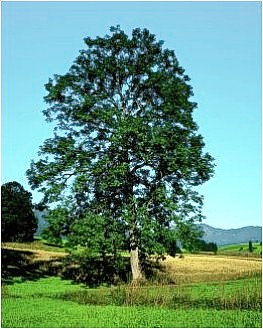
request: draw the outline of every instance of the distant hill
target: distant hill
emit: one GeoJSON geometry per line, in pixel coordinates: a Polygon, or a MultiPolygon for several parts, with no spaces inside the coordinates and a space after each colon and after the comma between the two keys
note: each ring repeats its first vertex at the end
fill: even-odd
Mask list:
{"type": "MultiPolygon", "coordinates": [[[[253,242],[257,242],[255,241],[262,242],[262,226],[249,226],[237,229],[225,229],[215,228],[206,224],[201,224],[199,225],[204,234],[205,235],[201,238],[207,242],[215,242],[219,246],[231,244],[246,243],[251,240],[253,242]]],[[[49,225],[45,219],[45,215],[48,213],[45,211],[34,210],[35,215],[38,221],[38,227],[37,231],[34,235],[38,236],[42,233],[43,229],[49,225]]]]}
{"type": "Polygon", "coordinates": [[[215,228],[210,226],[206,224],[200,224],[200,227],[204,233],[203,239],[207,242],[215,242],[219,246],[230,244],[245,243],[249,241],[256,242],[256,241],[261,242],[262,240],[262,226],[250,226],[244,227],[237,229],[225,229],[215,228]]]}
{"type": "Polygon", "coordinates": [[[45,220],[45,216],[47,213],[47,211],[33,210],[34,214],[37,219],[38,227],[37,225],[37,230],[35,234],[35,236],[39,236],[43,231],[43,229],[47,227],[48,225],[47,221],[45,220]]]}

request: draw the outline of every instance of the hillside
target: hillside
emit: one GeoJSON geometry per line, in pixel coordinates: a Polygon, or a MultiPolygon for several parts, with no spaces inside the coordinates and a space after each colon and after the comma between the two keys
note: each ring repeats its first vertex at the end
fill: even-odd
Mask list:
{"type": "Polygon", "coordinates": [[[245,243],[249,241],[256,242],[256,241],[261,242],[262,240],[262,226],[250,226],[244,227],[237,229],[225,229],[215,228],[210,226],[206,224],[199,224],[204,233],[203,239],[207,242],[215,242],[219,246],[223,245],[232,244],[245,243]]]}
{"type": "MultiPolygon", "coordinates": [[[[262,226],[250,226],[244,227],[237,229],[225,229],[215,228],[206,224],[200,224],[200,227],[204,233],[203,239],[207,242],[215,242],[219,246],[231,244],[246,243],[251,240],[253,242],[257,242],[255,241],[262,242],[262,226]]],[[[38,220],[38,228],[36,234],[36,236],[40,235],[45,227],[48,225],[45,219],[46,212],[35,210],[34,213],[38,220]]]]}
{"type": "Polygon", "coordinates": [[[37,225],[37,230],[35,234],[35,236],[40,236],[43,231],[43,229],[47,227],[48,225],[47,221],[45,220],[45,216],[47,213],[47,211],[42,211],[34,209],[34,214],[37,219],[38,227],[37,225]]]}

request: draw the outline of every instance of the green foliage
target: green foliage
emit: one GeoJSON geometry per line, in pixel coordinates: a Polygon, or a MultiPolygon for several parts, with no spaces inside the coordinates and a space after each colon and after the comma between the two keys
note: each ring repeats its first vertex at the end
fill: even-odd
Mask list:
{"type": "Polygon", "coordinates": [[[180,223],[180,228],[178,236],[180,241],[182,242],[183,248],[190,252],[194,252],[198,250],[198,244],[200,240],[200,239],[203,235],[203,231],[200,230],[198,226],[193,223],[194,222],[190,220],[187,222],[180,223]]]}
{"type": "Polygon", "coordinates": [[[33,235],[36,230],[37,226],[37,220],[34,215],[32,208],[33,208],[32,201],[31,193],[27,191],[17,182],[9,182],[1,186],[1,234],[2,241],[15,241],[20,242],[29,241],[33,241],[33,235]]]}
{"type": "Polygon", "coordinates": [[[173,257],[178,253],[181,253],[181,251],[177,243],[178,235],[176,229],[166,229],[163,235],[163,240],[162,240],[165,250],[165,252],[169,255],[173,257]]]}
{"type": "Polygon", "coordinates": [[[129,279],[130,268],[129,263],[127,257],[122,257],[119,255],[107,255],[103,254],[102,257],[99,253],[95,254],[93,250],[82,249],[73,252],[67,257],[63,261],[63,268],[60,275],[64,278],[73,280],[75,282],[80,282],[85,284],[90,287],[97,287],[103,284],[108,285],[115,285],[121,282],[127,282],[129,279]]]}
{"type": "Polygon", "coordinates": [[[216,254],[218,250],[217,244],[213,242],[207,242],[201,239],[197,239],[197,240],[193,242],[192,249],[192,251],[197,252],[201,251],[214,252],[216,254]]]}
{"type": "Polygon", "coordinates": [[[74,221],[70,228],[69,240],[68,241],[70,245],[79,245],[88,249],[90,255],[93,253],[102,255],[111,254],[117,257],[120,251],[124,249],[124,234],[122,224],[120,221],[114,220],[109,216],[104,215],[100,214],[96,214],[87,210],[83,214],[79,219],[74,221]]]}
{"type": "Polygon", "coordinates": [[[45,216],[45,220],[49,223],[48,227],[44,228],[42,232],[41,237],[51,243],[58,244],[62,244],[62,240],[63,236],[67,235],[69,231],[70,227],[70,222],[69,211],[64,207],[59,206],[54,209],[47,212],[49,213],[45,216]]]}
{"type": "Polygon", "coordinates": [[[54,209],[50,210],[46,218],[49,225],[42,233],[42,238],[43,238],[52,243],[62,244],[63,237],[67,237],[65,245],[71,249],[76,250],[81,247],[88,251],[87,259],[94,256],[102,257],[106,258],[109,255],[113,255],[115,260],[117,259],[121,251],[125,249],[124,234],[124,228],[121,221],[113,220],[110,215],[97,214],[88,210],[83,210],[81,214],[74,214],[74,210],[68,206],[59,206],[54,209]]]}
{"type": "MultiPolygon", "coordinates": [[[[110,29],[110,36],[85,39],[86,49],[82,50],[67,73],[63,75],[55,75],[46,85],[47,94],[45,98],[48,107],[44,112],[47,121],[57,122],[54,137],[46,140],[39,150],[40,160],[32,162],[27,174],[31,187],[45,193],[44,201],[48,203],[65,201],[65,196],[71,202],[69,218],[77,223],[72,226],[78,233],[80,240],[91,239],[92,231],[96,230],[94,248],[98,246],[104,233],[102,227],[106,221],[118,236],[120,231],[131,249],[139,249],[142,259],[153,253],[161,253],[166,250],[161,241],[161,237],[172,221],[179,230],[202,218],[201,209],[203,199],[192,188],[207,181],[213,174],[213,158],[203,151],[205,145],[191,114],[197,105],[189,99],[194,96],[189,81],[172,50],[163,49],[163,42],[157,40],[147,29],[134,29],[130,38],[117,26],[110,29]],[[85,238],[80,237],[80,232],[84,232],[85,238]]],[[[108,246],[114,239],[110,233],[108,246]]]]}

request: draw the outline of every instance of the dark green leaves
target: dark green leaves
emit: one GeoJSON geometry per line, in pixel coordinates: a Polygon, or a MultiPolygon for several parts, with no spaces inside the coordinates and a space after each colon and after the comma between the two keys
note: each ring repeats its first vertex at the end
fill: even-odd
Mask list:
{"type": "Polygon", "coordinates": [[[1,234],[2,241],[18,241],[16,242],[32,241],[35,232],[37,227],[37,220],[34,215],[33,211],[32,198],[31,193],[27,192],[19,183],[15,182],[8,182],[10,183],[3,184],[1,188],[1,228],[2,236],[1,234]]]}
{"type": "MultiPolygon", "coordinates": [[[[45,98],[48,106],[44,113],[48,121],[56,121],[57,125],[54,137],[46,141],[40,151],[41,160],[31,163],[31,168],[27,173],[31,186],[45,192],[46,201],[53,202],[71,196],[72,209],[80,210],[82,219],[74,228],[81,231],[78,225],[88,227],[88,221],[99,223],[107,218],[128,226],[124,235],[126,239],[136,241],[146,252],[154,251],[153,247],[159,233],[173,221],[179,229],[181,221],[201,219],[202,198],[190,189],[206,181],[213,175],[213,160],[211,156],[203,152],[204,143],[192,116],[196,104],[189,99],[194,95],[188,77],[180,66],[173,50],[163,49],[163,42],[158,40],[146,29],[134,29],[130,37],[119,26],[110,28],[110,34],[103,37],[85,38],[86,48],[81,51],[66,75],[55,75],[46,85],[47,94],[45,98]],[[89,208],[89,215],[83,215],[89,208]]],[[[88,230],[87,235],[93,235],[88,230]]]]}

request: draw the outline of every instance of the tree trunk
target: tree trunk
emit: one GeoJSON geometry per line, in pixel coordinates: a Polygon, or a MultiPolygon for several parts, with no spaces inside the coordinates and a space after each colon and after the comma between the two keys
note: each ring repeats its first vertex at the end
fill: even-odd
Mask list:
{"type": "MultiPolygon", "coordinates": [[[[140,264],[139,255],[138,239],[137,228],[136,213],[136,209],[135,204],[133,198],[133,187],[134,183],[133,180],[134,178],[130,171],[127,172],[126,191],[126,199],[130,209],[130,246],[130,262],[132,274],[132,283],[136,283],[140,281],[143,277],[143,276],[140,264]]],[[[124,155],[125,162],[130,166],[129,153],[128,147],[124,155]]]]}
{"type": "Polygon", "coordinates": [[[131,217],[133,220],[131,225],[130,234],[130,260],[132,275],[132,283],[137,283],[143,278],[143,274],[141,269],[139,257],[139,252],[137,232],[136,218],[135,214],[136,212],[135,207],[133,213],[131,217]]]}
{"type": "Polygon", "coordinates": [[[139,258],[139,250],[137,246],[135,248],[131,249],[130,255],[130,259],[132,274],[132,282],[135,283],[139,281],[143,278],[143,276],[140,265],[139,258]]]}

